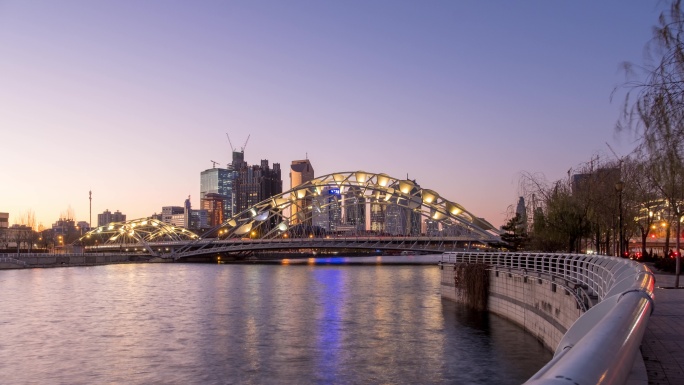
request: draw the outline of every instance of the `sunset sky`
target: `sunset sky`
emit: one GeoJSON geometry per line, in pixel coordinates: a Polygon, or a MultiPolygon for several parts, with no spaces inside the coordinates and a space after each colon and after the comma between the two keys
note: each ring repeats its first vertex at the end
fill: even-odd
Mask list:
{"type": "Polygon", "coordinates": [[[567,176],[567,171],[595,155],[613,157],[606,142],[622,157],[635,147],[632,136],[614,134],[622,99],[611,100],[611,91],[626,80],[620,64],[625,61],[644,64],[644,49],[663,3],[643,0],[577,1],[253,1],[61,1],[0,0],[0,141],[3,162],[0,183],[0,212],[10,212],[10,224],[31,209],[46,228],[71,206],[78,220],[88,221],[88,190],[93,192],[93,226],[98,212],[120,210],[132,219],[161,212],[161,206],[180,205],[191,194],[193,207],[199,207],[200,172],[212,166],[212,159],[225,165],[231,160],[227,132],[238,149],[251,134],[244,156],[251,165],[263,159],[282,164],[284,190],[288,190],[290,161],[309,157],[317,176],[335,172],[362,170],[413,179],[498,226],[504,223],[507,207],[518,202],[520,172],[540,172],[551,181],[567,176]]]}

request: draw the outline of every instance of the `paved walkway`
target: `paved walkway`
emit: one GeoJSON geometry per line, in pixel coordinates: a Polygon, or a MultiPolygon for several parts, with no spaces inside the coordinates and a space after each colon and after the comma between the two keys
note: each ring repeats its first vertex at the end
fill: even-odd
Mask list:
{"type": "Polygon", "coordinates": [[[675,274],[662,273],[649,266],[656,274],[655,309],[649,320],[649,324],[644,336],[641,348],[648,377],[648,383],[655,385],[679,385],[684,384],[684,275],[680,276],[680,289],[666,289],[674,286],[675,274]]]}

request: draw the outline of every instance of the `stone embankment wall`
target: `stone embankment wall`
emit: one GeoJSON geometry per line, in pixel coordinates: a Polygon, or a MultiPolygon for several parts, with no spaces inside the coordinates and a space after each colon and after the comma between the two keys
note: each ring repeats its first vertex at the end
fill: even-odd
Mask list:
{"type": "Polygon", "coordinates": [[[11,258],[17,260],[25,262],[25,265],[21,264],[4,262],[0,264],[0,269],[17,268],[48,267],[90,266],[123,263],[151,262],[150,257],[140,256],[135,256],[118,254],[106,255],[86,255],[88,254],[74,255],[44,254],[42,255],[25,256],[19,255],[12,255],[11,258]]]}
{"type": "MultiPolygon", "coordinates": [[[[502,270],[491,270],[489,280],[489,288],[488,311],[499,315],[516,323],[535,336],[551,351],[555,351],[563,336],[570,327],[583,313],[577,301],[570,288],[563,285],[561,281],[556,282],[551,278],[541,278],[536,275],[528,275],[502,270]]],[[[464,297],[455,286],[454,271],[454,264],[443,264],[441,274],[441,292],[443,297],[458,302],[464,302],[464,297]]]]}

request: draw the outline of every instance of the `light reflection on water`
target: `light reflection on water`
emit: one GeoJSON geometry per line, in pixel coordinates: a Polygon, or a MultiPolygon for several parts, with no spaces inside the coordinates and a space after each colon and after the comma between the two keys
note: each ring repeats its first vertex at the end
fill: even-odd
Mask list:
{"type": "Polygon", "coordinates": [[[306,259],[303,264],[279,265],[234,265],[152,264],[0,271],[0,291],[4,297],[0,314],[0,381],[4,384],[180,383],[187,384],[356,384],[379,383],[406,384],[515,384],[523,382],[551,357],[534,338],[500,318],[471,312],[441,298],[439,292],[439,268],[435,265],[410,266],[374,265],[309,265],[306,259]]]}

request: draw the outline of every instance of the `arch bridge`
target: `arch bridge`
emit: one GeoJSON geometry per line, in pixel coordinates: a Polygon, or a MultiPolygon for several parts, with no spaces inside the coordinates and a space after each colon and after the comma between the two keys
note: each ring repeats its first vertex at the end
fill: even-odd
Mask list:
{"type": "Polygon", "coordinates": [[[499,233],[491,224],[468,211],[461,205],[445,198],[433,190],[421,188],[415,181],[390,177],[386,174],[358,171],[334,173],[319,177],[256,204],[197,236],[184,229],[142,219],[95,229],[84,236],[82,241],[90,240],[89,250],[109,250],[123,247],[144,250],[153,255],[176,259],[204,255],[219,255],[229,253],[247,253],[257,251],[284,252],[295,250],[342,249],[351,250],[403,250],[419,252],[440,252],[457,250],[473,243],[484,245],[500,242],[499,233]],[[155,236],[137,235],[145,220],[164,232],[152,232],[155,236]],[[92,238],[101,235],[101,245],[92,245],[92,238]],[[178,239],[168,240],[174,233],[178,239]]]}

